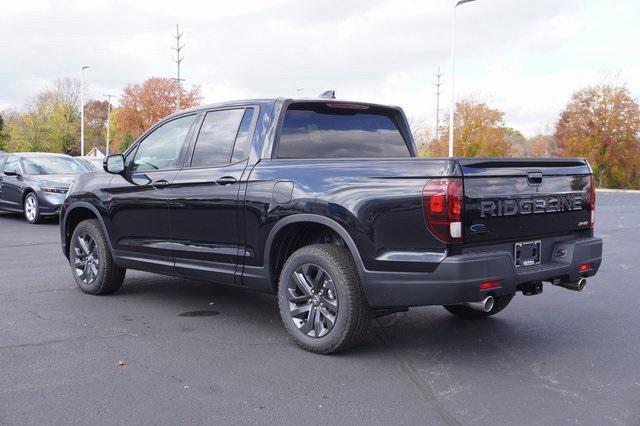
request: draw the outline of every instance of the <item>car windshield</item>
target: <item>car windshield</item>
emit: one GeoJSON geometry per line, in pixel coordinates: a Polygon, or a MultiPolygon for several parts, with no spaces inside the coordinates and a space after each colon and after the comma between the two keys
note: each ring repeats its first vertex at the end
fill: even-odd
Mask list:
{"type": "Polygon", "coordinates": [[[23,166],[26,174],[35,175],[73,174],[77,174],[84,173],[86,170],[79,162],[71,158],[52,156],[51,157],[44,156],[40,157],[31,157],[22,159],[23,166]]]}
{"type": "Polygon", "coordinates": [[[89,158],[85,157],[83,158],[77,158],[77,162],[78,160],[87,170],[88,171],[93,171],[102,169],[103,160],[98,158],[89,158]]]}

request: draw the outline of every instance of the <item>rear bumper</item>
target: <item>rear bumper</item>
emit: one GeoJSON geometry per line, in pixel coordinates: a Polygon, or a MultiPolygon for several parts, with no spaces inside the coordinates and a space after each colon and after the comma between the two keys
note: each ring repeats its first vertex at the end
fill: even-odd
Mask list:
{"type": "Polygon", "coordinates": [[[559,242],[553,246],[552,252],[556,253],[563,249],[564,257],[554,256],[551,261],[539,265],[523,268],[515,268],[513,254],[507,251],[491,251],[446,257],[433,272],[389,272],[367,271],[362,272],[362,280],[369,305],[373,307],[397,307],[454,304],[479,300],[488,295],[499,296],[516,292],[519,285],[531,282],[550,281],[557,278],[567,281],[574,281],[581,277],[593,276],[600,266],[602,257],[602,240],[598,238],[582,238],[559,242]],[[501,288],[484,291],[479,290],[479,283],[493,280],[501,280],[501,288]],[[590,263],[594,266],[588,272],[578,272],[578,266],[585,263],[590,263]]]}

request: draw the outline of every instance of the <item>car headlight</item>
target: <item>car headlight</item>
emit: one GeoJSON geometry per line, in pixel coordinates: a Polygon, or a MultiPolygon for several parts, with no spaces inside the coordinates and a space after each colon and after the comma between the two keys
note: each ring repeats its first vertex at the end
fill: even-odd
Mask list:
{"type": "Polygon", "coordinates": [[[42,187],[39,189],[43,192],[48,193],[62,194],[66,194],[68,190],[68,188],[64,188],[46,187],[42,187]]]}

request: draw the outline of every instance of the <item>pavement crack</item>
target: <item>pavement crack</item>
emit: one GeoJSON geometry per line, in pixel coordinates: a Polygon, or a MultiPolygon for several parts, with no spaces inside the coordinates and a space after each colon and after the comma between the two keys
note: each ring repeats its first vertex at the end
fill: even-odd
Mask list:
{"type": "Polygon", "coordinates": [[[14,349],[44,346],[61,343],[65,343],[80,340],[84,340],[88,342],[93,341],[105,341],[109,339],[122,337],[125,336],[135,336],[128,332],[121,332],[110,336],[106,336],[94,338],[88,338],[85,336],[79,336],[63,339],[54,339],[38,342],[27,343],[12,345],[0,346],[0,350],[9,349],[14,349]]]}
{"type": "Polygon", "coordinates": [[[377,331],[378,338],[384,347],[391,352],[398,361],[402,371],[417,388],[422,397],[431,403],[436,411],[447,425],[454,426],[462,425],[446,409],[440,402],[428,383],[423,379],[415,369],[411,360],[407,359],[399,353],[390,345],[381,331],[377,331]]]}
{"type": "Polygon", "coordinates": [[[58,242],[47,242],[27,243],[20,244],[4,245],[0,246],[0,249],[25,247],[38,246],[59,245],[61,244],[58,240],[58,242]]]}
{"type": "Polygon", "coordinates": [[[74,340],[76,340],[73,338],[69,339],[55,339],[39,342],[27,343],[15,345],[0,346],[0,350],[6,349],[10,349],[30,347],[46,346],[47,345],[60,343],[67,342],[74,340]]]}
{"type": "Polygon", "coordinates": [[[49,318],[44,317],[39,314],[38,313],[31,310],[29,310],[27,311],[36,317],[40,319],[47,320],[49,320],[49,318]]]}

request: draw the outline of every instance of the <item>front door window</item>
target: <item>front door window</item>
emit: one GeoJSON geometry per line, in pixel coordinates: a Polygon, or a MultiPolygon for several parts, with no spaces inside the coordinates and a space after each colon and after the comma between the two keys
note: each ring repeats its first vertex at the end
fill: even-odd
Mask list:
{"type": "Polygon", "coordinates": [[[168,170],[177,168],[181,149],[191,126],[195,118],[195,115],[190,115],[167,122],[155,130],[144,139],[139,145],[137,149],[131,165],[132,172],[142,172],[158,170],[168,170]]]}

